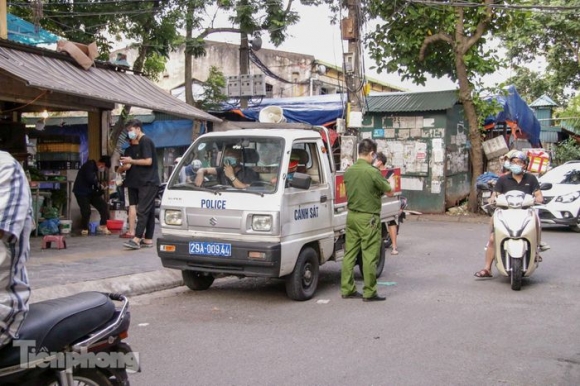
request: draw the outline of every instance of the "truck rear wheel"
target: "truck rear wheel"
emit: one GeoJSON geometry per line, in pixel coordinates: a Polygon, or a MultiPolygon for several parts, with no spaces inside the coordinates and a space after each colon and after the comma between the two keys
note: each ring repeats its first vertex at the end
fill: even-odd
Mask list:
{"type": "Polygon", "coordinates": [[[309,247],[305,247],[300,253],[297,260],[296,265],[292,273],[286,277],[286,291],[289,298],[300,301],[308,300],[312,298],[317,288],[319,273],[319,260],[317,252],[313,249],[309,247]]]}
{"type": "Polygon", "coordinates": [[[182,277],[185,284],[188,288],[195,291],[206,290],[213,284],[214,280],[214,276],[210,274],[202,272],[196,271],[186,270],[182,270],[182,277]]]}
{"type": "MultiPolygon", "coordinates": [[[[390,246],[389,242],[390,238],[387,231],[386,238],[381,239],[381,247],[379,251],[379,256],[377,264],[376,273],[376,277],[379,278],[382,274],[385,264],[385,250],[390,246]]],[[[362,251],[357,257],[357,263],[359,267],[359,271],[364,280],[363,266],[362,251]]]]}

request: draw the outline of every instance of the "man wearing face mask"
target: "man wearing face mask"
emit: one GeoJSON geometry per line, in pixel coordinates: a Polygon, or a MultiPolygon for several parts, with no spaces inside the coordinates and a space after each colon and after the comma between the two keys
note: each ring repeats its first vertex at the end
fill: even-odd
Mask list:
{"type": "Polygon", "coordinates": [[[104,173],[111,165],[110,157],[104,156],[97,161],[91,160],[84,163],[79,170],[73,186],[73,191],[81,212],[81,236],[87,236],[89,232],[88,228],[91,212],[91,205],[100,213],[100,225],[98,229],[98,233],[107,235],[111,234],[106,225],[109,218],[107,209],[107,205],[103,197],[104,191],[100,184],[98,173],[104,173]]]}
{"type": "MultiPolygon", "coordinates": [[[[488,202],[494,202],[497,195],[507,193],[508,191],[517,190],[533,196],[537,205],[543,203],[543,197],[538,180],[534,175],[525,172],[527,161],[526,155],[520,151],[516,151],[509,155],[510,172],[500,176],[495,185],[493,193],[488,202]]],[[[490,222],[491,226],[491,232],[486,251],[485,260],[485,268],[475,273],[474,276],[481,278],[486,278],[493,277],[491,272],[495,249],[494,246],[493,223],[493,217],[490,222]]],[[[536,217],[536,221],[538,232],[538,240],[543,250],[548,249],[547,244],[540,242],[540,237],[541,229],[539,219],[536,217]]]]}
{"type": "Polygon", "coordinates": [[[123,244],[126,248],[135,250],[143,247],[148,248],[153,247],[153,239],[155,227],[155,200],[160,182],[156,158],[156,150],[154,142],[143,132],[141,121],[135,119],[127,122],[125,127],[129,140],[137,142],[137,147],[135,148],[132,156],[125,156],[120,158],[121,163],[130,165],[137,188],[137,223],[135,231],[135,237],[129,240],[123,244]]]}
{"type": "Polygon", "coordinates": [[[230,185],[236,188],[241,189],[247,188],[252,182],[259,181],[259,175],[251,168],[241,165],[242,152],[241,149],[229,148],[225,150],[223,160],[223,166],[217,167],[202,168],[198,169],[194,184],[197,186],[201,186],[204,180],[204,175],[217,175],[218,181],[223,185],[230,185]]]}

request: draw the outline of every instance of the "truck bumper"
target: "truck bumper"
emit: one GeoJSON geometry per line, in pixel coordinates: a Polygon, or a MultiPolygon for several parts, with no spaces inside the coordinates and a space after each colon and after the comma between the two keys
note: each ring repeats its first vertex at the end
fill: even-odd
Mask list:
{"type": "MultiPolygon", "coordinates": [[[[174,269],[245,276],[260,277],[279,277],[281,256],[281,245],[277,243],[241,242],[228,242],[231,246],[231,256],[222,257],[198,255],[189,253],[189,242],[194,241],[189,238],[174,237],[168,238],[163,237],[157,239],[157,252],[164,267],[174,269]],[[249,258],[249,252],[262,255],[262,259],[249,258]],[[175,247],[173,252],[167,252],[167,246],[175,247]]],[[[204,242],[224,243],[224,240],[212,239],[203,239],[204,242]]]]}

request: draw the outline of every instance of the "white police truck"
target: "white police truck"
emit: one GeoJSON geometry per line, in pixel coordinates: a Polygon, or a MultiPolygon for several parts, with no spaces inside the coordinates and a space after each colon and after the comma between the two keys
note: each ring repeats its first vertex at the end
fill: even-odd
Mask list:
{"type": "MultiPolygon", "coordinates": [[[[183,281],[191,290],[207,290],[213,283],[215,278],[225,276],[281,278],[285,280],[287,296],[295,300],[307,300],[313,297],[317,288],[319,276],[319,266],[330,260],[340,261],[344,255],[347,206],[346,195],[341,172],[336,170],[333,155],[333,146],[327,142],[331,137],[325,128],[299,124],[236,123],[241,128],[220,132],[213,132],[202,135],[190,146],[173,172],[163,195],[160,216],[162,235],[157,241],[157,251],[164,267],[182,270],[183,281]],[[235,188],[219,174],[203,173],[202,184],[197,178],[198,168],[223,168],[224,155],[228,149],[235,149],[241,156],[240,163],[242,167],[251,169],[254,180],[244,188],[235,188]],[[293,175],[287,171],[292,158],[294,171],[293,175]]],[[[398,198],[384,196],[381,217],[384,248],[381,248],[377,274],[382,272],[389,240],[387,223],[398,215],[400,208],[398,198]]]]}

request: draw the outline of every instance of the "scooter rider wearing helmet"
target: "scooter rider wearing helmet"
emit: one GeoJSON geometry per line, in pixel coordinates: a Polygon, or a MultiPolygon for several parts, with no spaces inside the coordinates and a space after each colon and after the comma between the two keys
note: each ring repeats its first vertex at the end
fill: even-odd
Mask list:
{"type": "MultiPolygon", "coordinates": [[[[490,204],[494,202],[497,195],[506,193],[512,190],[517,190],[533,196],[537,205],[543,203],[543,198],[538,180],[533,174],[525,172],[527,164],[527,158],[525,154],[519,150],[509,155],[510,168],[510,172],[499,177],[495,185],[494,190],[489,200],[490,204]]],[[[492,277],[491,269],[494,258],[494,250],[493,217],[490,222],[491,226],[491,231],[485,254],[485,268],[475,273],[475,276],[481,278],[492,277]]],[[[536,214],[536,224],[538,232],[538,242],[540,239],[541,229],[539,220],[536,214]]],[[[544,243],[541,248],[546,249],[550,248],[544,243]]],[[[539,257],[538,261],[541,261],[539,257]]]]}

